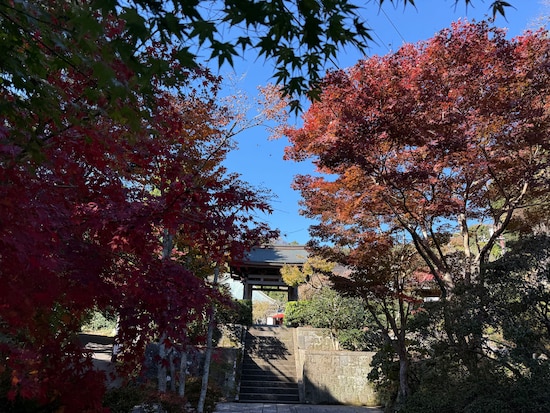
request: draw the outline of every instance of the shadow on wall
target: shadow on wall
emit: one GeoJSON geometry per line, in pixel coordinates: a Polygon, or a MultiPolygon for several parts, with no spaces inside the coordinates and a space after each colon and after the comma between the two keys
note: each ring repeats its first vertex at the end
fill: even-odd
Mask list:
{"type": "Polygon", "coordinates": [[[368,381],[368,375],[371,370],[371,364],[374,353],[370,352],[340,351],[333,350],[332,342],[327,338],[326,331],[322,329],[306,328],[295,328],[296,340],[297,371],[302,402],[313,404],[340,404],[362,406],[379,406],[379,400],[374,389],[373,384],[368,381]]]}
{"type": "Polygon", "coordinates": [[[338,405],[343,404],[337,396],[333,395],[331,389],[326,386],[316,384],[315,381],[310,379],[307,374],[304,374],[303,381],[305,396],[306,403],[311,404],[334,405],[338,405]]]}
{"type": "Polygon", "coordinates": [[[365,373],[365,367],[369,368],[369,364],[363,365],[369,356],[356,354],[346,354],[342,352],[332,352],[338,354],[317,354],[306,358],[302,379],[305,402],[313,404],[340,404],[360,406],[379,406],[379,401],[371,383],[369,382],[365,373]]]}

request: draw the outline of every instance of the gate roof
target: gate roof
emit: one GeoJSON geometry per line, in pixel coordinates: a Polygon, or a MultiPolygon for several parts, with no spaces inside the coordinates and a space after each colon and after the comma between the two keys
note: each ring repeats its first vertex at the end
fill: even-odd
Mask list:
{"type": "Polygon", "coordinates": [[[306,262],[308,255],[304,246],[298,246],[277,245],[273,246],[256,247],[251,250],[246,257],[243,263],[244,266],[277,266],[281,267],[285,264],[302,266],[306,262]]]}
{"type": "Polygon", "coordinates": [[[256,274],[265,274],[280,275],[279,271],[285,264],[294,265],[301,267],[307,261],[308,254],[304,246],[286,245],[268,245],[270,246],[255,247],[250,251],[240,264],[231,266],[231,273],[241,279],[245,278],[249,275],[256,274]]]}

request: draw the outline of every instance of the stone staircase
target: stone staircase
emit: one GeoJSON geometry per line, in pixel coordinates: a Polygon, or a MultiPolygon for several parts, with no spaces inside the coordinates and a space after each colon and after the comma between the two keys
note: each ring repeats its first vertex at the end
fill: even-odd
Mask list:
{"type": "Polygon", "coordinates": [[[240,402],[298,403],[299,399],[298,385],[296,378],[296,366],[293,351],[294,347],[292,330],[282,326],[255,326],[248,329],[245,341],[245,352],[242,365],[239,399],[240,402]]]}

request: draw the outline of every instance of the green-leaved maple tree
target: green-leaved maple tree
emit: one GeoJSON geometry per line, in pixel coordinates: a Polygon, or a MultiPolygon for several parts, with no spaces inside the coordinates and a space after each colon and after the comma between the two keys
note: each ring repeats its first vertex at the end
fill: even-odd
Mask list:
{"type": "MultiPolygon", "coordinates": [[[[174,47],[174,57],[183,68],[191,68],[212,59],[218,67],[250,52],[256,56],[264,57],[274,63],[274,77],[286,93],[298,98],[292,102],[298,108],[300,95],[316,96],[316,86],[327,64],[336,58],[339,50],[349,46],[363,50],[370,39],[370,33],[359,5],[349,0],[313,1],[290,0],[270,1],[240,0],[213,1],[183,0],[90,0],[86,1],[64,0],[13,1],[1,0],[0,5],[0,25],[3,35],[0,39],[0,49],[3,53],[0,69],[3,83],[22,90],[45,107],[57,98],[57,91],[45,80],[49,70],[73,69],[95,78],[96,84],[87,92],[92,96],[97,89],[110,90],[110,95],[102,108],[122,115],[115,106],[110,108],[107,102],[122,95],[131,96],[133,91],[150,92],[150,80],[166,71],[167,61],[145,54],[145,48],[156,41],[174,47]],[[118,72],[112,61],[121,60],[135,75],[126,83],[117,82],[118,72]],[[104,22],[111,20],[124,29],[122,37],[105,28],[104,22]]],[[[510,3],[500,0],[490,2],[493,15],[503,14],[510,3]]],[[[389,0],[393,4],[416,5],[413,0],[389,0]]],[[[59,117],[56,105],[50,105],[50,116],[59,117]]],[[[372,6],[373,10],[385,0],[377,0],[372,6]]],[[[468,6],[474,0],[464,0],[468,6]]]]}

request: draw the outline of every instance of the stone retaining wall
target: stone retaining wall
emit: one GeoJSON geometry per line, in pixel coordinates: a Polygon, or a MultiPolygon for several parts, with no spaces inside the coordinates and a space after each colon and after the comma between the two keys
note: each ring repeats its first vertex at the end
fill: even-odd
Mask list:
{"type": "Polygon", "coordinates": [[[378,399],[372,386],[367,377],[371,369],[370,364],[375,353],[371,352],[334,351],[334,343],[327,331],[323,329],[318,329],[299,327],[294,330],[295,353],[301,402],[315,404],[341,404],[375,406],[379,404],[378,399]]]}

